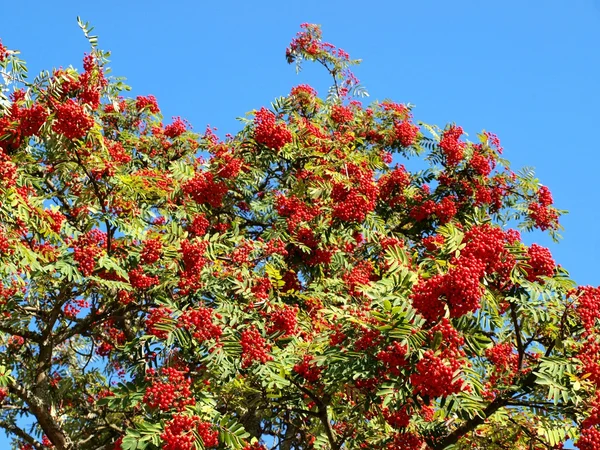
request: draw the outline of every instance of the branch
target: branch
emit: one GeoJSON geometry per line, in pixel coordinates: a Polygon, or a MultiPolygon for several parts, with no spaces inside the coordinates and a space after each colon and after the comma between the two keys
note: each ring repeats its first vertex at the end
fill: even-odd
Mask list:
{"type": "Polygon", "coordinates": [[[521,337],[521,333],[520,326],[518,320],[514,303],[510,301],[510,311],[511,319],[513,323],[515,330],[516,339],[518,354],[518,370],[521,371],[525,349],[521,337]]]}
{"type": "Polygon", "coordinates": [[[20,428],[13,424],[5,421],[0,421],[0,427],[4,429],[9,433],[11,433],[17,436],[33,446],[37,450],[43,450],[46,448],[31,436],[20,428]]]}

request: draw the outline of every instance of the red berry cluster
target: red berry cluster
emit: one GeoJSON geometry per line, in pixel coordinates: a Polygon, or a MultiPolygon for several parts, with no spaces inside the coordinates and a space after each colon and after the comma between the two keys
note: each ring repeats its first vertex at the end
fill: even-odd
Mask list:
{"type": "Polygon", "coordinates": [[[409,424],[411,415],[408,411],[406,406],[405,406],[395,411],[391,411],[387,408],[384,408],[382,411],[383,416],[387,423],[391,426],[398,429],[406,428],[409,424]]]}
{"type": "Polygon", "coordinates": [[[165,426],[164,432],[161,435],[163,450],[191,450],[196,448],[194,433],[194,429],[201,439],[204,448],[213,448],[218,446],[218,431],[214,430],[212,425],[206,422],[202,422],[198,416],[188,416],[181,414],[176,414],[165,426]]]}
{"type": "Polygon", "coordinates": [[[481,176],[486,177],[491,173],[494,163],[492,159],[476,151],[473,154],[469,162],[469,166],[475,170],[475,172],[481,176]]]}
{"type": "Polygon", "coordinates": [[[113,162],[120,165],[129,163],[132,158],[130,153],[126,151],[122,144],[120,142],[108,139],[105,138],[105,143],[110,156],[113,162]]]}
{"type": "Polygon", "coordinates": [[[346,174],[351,182],[350,186],[344,183],[334,182],[331,196],[333,203],[333,207],[332,216],[346,222],[362,222],[368,213],[374,209],[378,195],[378,186],[374,183],[372,171],[350,163],[344,169],[343,173],[346,174]]]}
{"type": "Polygon", "coordinates": [[[156,98],[152,95],[147,96],[138,96],[136,99],[136,108],[140,114],[146,109],[153,114],[157,114],[161,111],[158,106],[156,98]]]}
{"type": "Polygon", "coordinates": [[[207,204],[214,208],[218,208],[222,206],[223,198],[227,194],[228,189],[224,182],[215,181],[212,173],[208,172],[198,172],[194,177],[183,184],[182,187],[183,192],[191,197],[197,204],[207,204]]]}
{"type": "Polygon", "coordinates": [[[457,213],[456,199],[453,197],[445,197],[435,206],[435,214],[437,217],[440,224],[445,224],[451,221],[457,213]]]}
{"type": "Polygon", "coordinates": [[[493,346],[485,351],[486,356],[494,366],[494,373],[490,376],[489,384],[492,386],[496,385],[499,381],[507,384],[511,383],[518,370],[518,356],[512,344],[508,343],[504,343],[493,346]]]}
{"type": "Polygon", "coordinates": [[[8,389],[4,387],[1,387],[0,390],[0,403],[4,402],[4,400],[8,397],[9,393],[8,389]]]}
{"type": "Polygon", "coordinates": [[[306,380],[311,383],[315,383],[320,379],[321,375],[322,369],[315,364],[312,357],[308,355],[305,355],[302,362],[295,364],[293,368],[294,372],[295,372],[306,380]]]}
{"type": "Polygon", "coordinates": [[[409,120],[405,120],[394,124],[395,137],[402,147],[409,147],[413,145],[418,137],[419,127],[413,124],[409,120]]]}
{"type": "Polygon", "coordinates": [[[233,251],[231,255],[231,259],[233,263],[237,265],[241,265],[246,264],[250,262],[249,257],[251,253],[254,249],[254,242],[250,240],[247,240],[240,243],[233,251]]]}
{"type": "Polygon", "coordinates": [[[534,221],[536,227],[543,231],[550,229],[558,229],[558,213],[551,207],[553,200],[550,190],[547,187],[543,186],[538,190],[537,197],[537,202],[533,202],[529,205],[529,209],[528,213],[530,218],[534,221]]]}
{"type": "Polygon", "coordinates": [[[251,291],[257,299],[261,300],[265,300],[269,298],[269,293],[272,287],[270,280],[266,277],[262,277],[254,280],[254,285],[251,289],[251,291]]]}
{"type": "Polygon", "coordinates": [[[310,86],[305,84],[301,84],[291,89],[290,95],[294,102],[295,108],[302,110],[308,107],[316,107],[318,106],[315,101],[317,95],[317,91],[310,86]]]}
{"type": "Polygon", "coordinates": [[[568,296],[574,296],[578,297],[576,311],[580,318],[587,333],[590,333],[594,328],[596,324],[596,319],[600,319],[600,288],[595,288],[591,286],[583,286],[574,291],[570,292],[568,296]]]}
{"type": "Polygon", "coordinates": [[[421,222],[430,218],[435,212],[436,208],[436,204],[433,200],[429,199],[423,201],[422,196],[419,194],[412,199],[415,201],[415,205],[411,208],[409,212],[409,216],[417,222],[421,222]]]}
{"type": "Polygon", "coordinates": [[[51,230],[59,234],[63,223],[66,218],[60,211],[46,210],[45,209],[45,213],[49,220],[51,230]]]}
{"type": "Polygon", "coordinates": [[[303,288],[297,274],[293,271],[287,271],[282,278],[284,285],[281,289],[282,292],[297,291],[302,291],[303,288]]]}
{"type": "Polygon", "coordinates": [[[216,173],[223,179],[232,179],[237,177],[241,171],[243,167],[243,160],[235,157],[231,155],[231,153],[226,152],[222,152],[214,156],[217,157],[218,155],[218,161],[216,165],[216,173]]]}
{"type": "Polygon", "coordinates": [[[447,274],[438,274],[426,280],[421,279],[415,287],[411,296],[414,307],[429,321],[435,321],[444,315],[445,308],[443,304],[447,304],[452,317],[459,317],[478,308],[480,298],[483,292],[479,284],[482,273],[483,265],[480,261],[460,258],[457,265],[449,270],[447,274]]]}
{"type": "Polygon", "coordinates": [[[463,132],[462,127],[451,126],[451,127],[445,130],[439,143],[439,146],[446,158],[446,164],[450,167],[455,167],[462,161],[465,145],[465,143],[459,140],[463,132]]]}
{"type": "Polygon", "coordinates": [[[527,273],[527,280],[534,282],[543,282],[539,277],[542,276],[550,277],[554,274],[555,262],[552,257],[550,250],[537,244],[533,244],[527,249],[528,264],[530,267],[524,269],[527,273]]]}
{"type": "MultiPolygon", "coordinates": [[[[1,185],[0,188],[7,189],[15,186],[17,179],[17,168],[15,164],[11,161],[10,156],[1,150],[2,146],[2,140],[0,140],[0,181],[1,185]]],[[[1,126],[0,128],[0,134],[2,131],[1,126]]]]}
{"type": "Polygon", "coordinates": [[[384,175],[378,180],[379,188],[379,199],[391,207],[404,204],[405,200],[404,189],[410,185],[410,175],[402,164],[401,166],[397,166],[389,173],[384,175]]]}
{"type": "Polygon", "coordinates": [[[172,124],[166,126],[164,130],[164,135],[171,138],[175,138],[183,134],[186,130],[186,125],[184,121],[180,117],[176,117],[172,124]]]}
{"type": "Polygon", "coordinates": [[[181,243],[181,256],[183,265],[183,269],[180,275],[179,287],[183,295],[187,294],[190,290],[199,288],[201,284],[201,272],[208,260],[204,257],[208,242],[195,240],[196,241],[183,240],[181,243]]]}
{"type": "Polygon", "coordinates": [[[194,216],[191,223],[187,227],[188,231],[195,236],[204,236],[209,228],[210,224],[206,216],[202,214],[197,214],[199,215],[194,216]]]}
{"type": "Polygon", "coordinates": [[[160,279],[156,276],[145,275],[143,267],[138,267],[133,269],[128,272],[129,280],[131,286],[137,289],[144,290],[148,289],[153,286],[158,284],[160,279]]]}
{"type": "Polygon", "coordinates": [[[270,334],[281,332],[283,337],[294,335],[298,333],[297,325],[298,319],[297,315],[299,310],[297,306],[291,307],[287,305],[283,305],[283,307],[276,309],[269,314],[269,317],[271,324],[266,331],[270,334]]]}
{"type": "Polygon", "coordinates": [[[351,109],[342,105],[332,105],[330,116],[334,123],[339,124],[346,124],[352,121],[354,117],[354,115],[351,109]]]}
{"type": "Polygon", "coordinates": [[[286,244],[279,238],[278,238],[267,241],[265,245],[264,252],[266,256],[277,254],[285,257],[289,254],[286,249],[286,244]]]}
{"type": "Polygon", "coordinates": [[[0,118],[0,136],[4,137],[0,141],[0,149],[8,153],[17,149],[22,143],[26,142],[26,138],[38,134],[41,127],[46,121],[48,117],[48,113],[45,107],[39,104],[35,104],[29,107],[21,107],[20,105],[24,97],[23,91],[15,91],[12,96],[14,98],[14,102],[4,116],[0,118]]]}
{"type": "Polygon", "coordinates": [[[255,444],[248,444],[241,450],[267,450],[267,447],[257,442],[253,443],[255,444]]]}
{"type": "Polygon", "coordinates": [[[163,367],[160,372],[162,379],[153,379],[151,385],[147,387],[145,394],[142,401],[152,408],[157,408],[164,412],[173,409],[181,412],[188,405],[194,405],[195,401],[190,390],[191,382],[190,378],[186,376],[185,372],[179,370],[173,367],[163,367]]]}
{"type": "Polygon", "coordinates": [[[77,263],[79,269],[84,276],[90,276],[96,266],[96,261],[104,251],[106,246],[106,234],[100,230],[94,229],[81,236],[71,244],[73,249],[73,258],[77,263]]]}
{"type": "Polygon", "coordinates": [[[432,397],[436,397],[447,396],[461,391],[461,379],[453,381],[454,373],[460,368],[461,364],[457,359],[443,359],[435,354],[433,350],[427,350],[420,361],[417,363],[416,370],[410,377],[410,382],[412,385],[415,393],[432,397]]]}
{"type": "Polygon", "coordinates": [[[575,445],[579,450],[598,450],[600,447],[600,430],[595,427],[591,427],[593,428],[582,429],[580,436],[575,445]]]}
{"type": "Polygon", "coordinates": [[[94,121],[74,99],[68,99],[63,103],[55,105],[55,121],[52,127],[53,131],[62,135],[71,140],[78,139],[84,137],[89,130],[93,127],[94,121]]]}
{"type": "Polygon", "coordinates": [[[214,312],[211,308],[200,307],[196,309],[189,309],[183,312],[178,321],[178,326],[189,330],[196,340],[201,343],[207,340],[213,339],[218,340],[222,333],[221,327],[213,322],[214,312]]]}
{"type": "Polygon", "coordinates": [[[261,144],[278,151],[293,140],[291,132],[287,128],[284,122],[277,124],[277,122],[275,114],[263,107],[255,114],[254,122],[255,128],[254,133],[254,137],[257,143],[261,144]]]}
{"type": "Polygon", "coordinates": [[[8,57],[9,53],[7,48],[2,44],[1,39],[0,41],[0,62],[2,62],[8,57]]]}
{"type": "Polygon", "coordinates": [[[356,296],[360,295],[358,288],[361,286],[369,284],[373,279],[374,276],[373,271],[373,264],[369,261],[359,261],[352,270],[343,275],[343,279],[351,295],[356,296]]]}
{"type": "Polygon", "coordinates": [[[143,264],[151,264],[159,260],[162,254],[162,242],[159,237],[154,239],[149,239],[144,242],[144,246],[140,254],[140,262],[143,264]]]}
{"type": "Polygon", "coordinates": [[[382,338],[381,333],[378,329],[363,326],[358,329],[357,334],[358,338],[354,343],[354,350],[358,352],[372,348],[376,346],[380,343],[382,338]]]}
{"type": "Polygon", "coordinates": [[[600,343],[595,341],[594,337],[590,336],[581,347],[577,356],[580,362],[580,371],[583,376],[588,375],[588,379],[598,387],[600,387],[600,343]]]}
{"type": "Polygon", "coordinates": [[[377,355],[377,359],[383,362],[386,372],[395,376],[400,376],[402,368],[406,367],[407,363],[406,359],[407,347],[401,344],[397,340],[383,350],[381,350],[377,355]]]}
{"type": "Polygon", "coordinates": [[[307,223],[319,215],[321,211],[317,205],[308,206],[306,203],[294,196],[286,197],[282,195],[279,195],[276,200],[276,207],[279,215],[287,218],[288,231],[293,232],[296,230],[301,223],[307,223]]]}
{"type": "Polygon", "coordinates": [[[242,368],[249,368],[254,362],[264,363],[273,359],[269,353],[271,349],[271,345],[263,338],[255,327],[251,327],[241,332],[240,343],[242,350],[242,368]]]}
{"type": "Polygon", "coordinates": [[[444,318],[429,331],[429,337],[433,342],[437,334],[441,335],[441,339],[438,350],[441,352],[440,355],[446,358],[452,358],[464,356],[464,352],[460,349],[465,343],[464,339],[459,332],[452,324],[449,319],[444,318]]]}

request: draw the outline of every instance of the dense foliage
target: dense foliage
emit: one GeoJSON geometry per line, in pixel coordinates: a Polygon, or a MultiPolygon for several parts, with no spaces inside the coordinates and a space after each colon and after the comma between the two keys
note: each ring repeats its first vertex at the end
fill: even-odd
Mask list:
{"type": "Polygon", "coordinates": [[[343,51],[322,41],[319,27],[305,24],[287,49],[288,63],[317,62],[331,75],[334,83],[325,101],[308,85],[294,86],[289,95],[253,112],[239,133],[221,140],[211,128],[197,136],[180,117],[165,126],[155,97],[122,98],[126,86],[106,74],[107,54],[99,50],[87,24],[80,23],[93,48],[84,58],[82,71],[71,68],[42,73],[30,83],[17,52],[0,45],[0,239],[0,425],[21,449],[246,449],[559,449],[570,438],[580,450],[600,449],[600,365],[600,289],[576,286],[543,246],[525,244],[511,226],[557,233],[559,216],[550,193],[528,170],[514,174],[501,157],[502,148],[496,135],[485,131],[472,142],[465,140],[462,127],[452,124],[442,129],[414,121],[410,106],[387,101],[364,107],[356,98],[366,93],[350,70],[356,62],[343,51]]]}

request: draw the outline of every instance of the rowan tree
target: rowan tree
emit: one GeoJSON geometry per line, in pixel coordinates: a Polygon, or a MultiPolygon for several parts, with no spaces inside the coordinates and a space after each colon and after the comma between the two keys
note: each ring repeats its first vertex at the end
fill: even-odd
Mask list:
{"type": "Polygon", "coordinates": [[[79,22],[92,47],[80,71],[70,68],[44,72],[29,82],[19,53],[0,44],[0,235],[0,426],[14,438],[14,448],[71,450],[310,449],[559,449],[570,438],[580,450],[600,449],[600,337],[600,289],[576,285],[543,246],[523,244],[519,231],[543,230],[557,237],[559,215],[550,192],[529,170],[514,173],[503,158],[499,138],[485,130],[470,142],[459,125],[431,126],[414,120],[410,105],[384,101],[365,106],[357,99],[365,93],[350,69],[359,62],[322,39],[319,26],[304,24],[285,52],[289,63],[317,62],[332,76],[333,85],[324,99],[309,85],[294,86],[288,95],[250,113],[238,134],[220,139],[212,128],[196,135],[180,117],[165,125],[154,96],[125,97],[126,85],[108,76],[107,58],[87,24],[79,22]],[[417,159],[425,169],[411,172],[403,164],[417,159]]]}

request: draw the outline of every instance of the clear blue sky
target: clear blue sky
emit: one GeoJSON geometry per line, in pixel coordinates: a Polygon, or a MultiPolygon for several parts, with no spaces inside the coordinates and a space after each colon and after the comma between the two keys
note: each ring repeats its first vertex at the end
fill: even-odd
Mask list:
{"type": "Polygon", "coordinates": [[[170,116],[182,116],[202,132],[207,124],[218,127],[220,135],[239,129],[235,118],[269,103],[275,97],[287,94],[291,87],[304,81],[315,85],[324,94],[324,78],[315,70],[306,70],[299,76],[285,63],[284,50],[302,22],[321,23],[325,39],[347,50],[352,57],[364,59],[356,72],[374,100],[387,98],[416,105],[415,119],[442,125],[453,120],[473,136],[482,128],[497,133],[514,168],[533,165],[541,181],[552,189],[557,207],[571,212],[562,219],[564,240],[557,246],[544,237],[529,238],[551,247],[557,261],[567,268],[579,284],[600,285],[600,273],[596,267],[600,248],[598,169],[600,165],[600,144],[596,135],[600,117],[600,0],[404,1],[304,0],[300,2],[274,1],[120,1],[82,2],[56,0],[52,2],[10,2],[10,7],[0,6],[0,37],[8,47],[20,49],[32,72],[57,66],[79,65],[88,44],[76,25],[76,15],[92,23],[100,37],[100,47],[112,51],[113,75],[125,76],[135,95],[155,94],[168,122],[170,116]]]}

